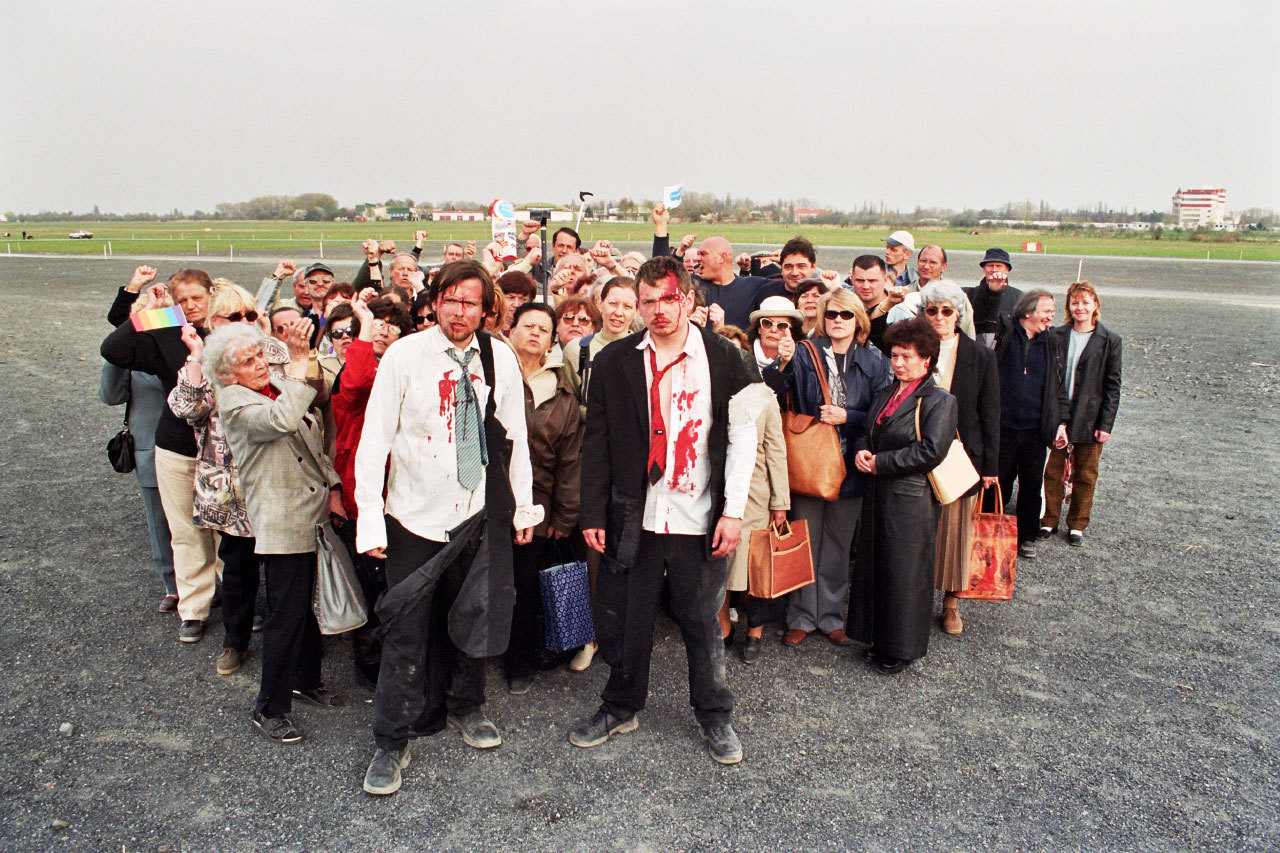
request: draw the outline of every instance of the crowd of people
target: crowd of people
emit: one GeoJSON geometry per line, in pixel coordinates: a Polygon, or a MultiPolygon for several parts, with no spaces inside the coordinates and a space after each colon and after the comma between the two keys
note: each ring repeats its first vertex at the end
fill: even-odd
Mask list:
{"type": "Polygon", "coordinates": [[[847,273],[819,268],[813,244],[798,236],[773,253],[737,255],[722,237],[669,239],[669,212],[658,206],[651,256],[617,252],[606,240],[586,249],[573,228],[559,228],[544,259],[534,222],[523,226],[524,257],[504,263],[496,245],[448,244],[437,267],[421,264],[426,232],[403,254],[389,241],[366,240],[365,259],[349,283],[323,263],[280,262],[253,292],[198,269],[181,269],[159,284],[155,267],[139,266],[109,309],[100,397],[109,404],[126,403],[154,564],[164,590],[157,610],[178,613],[178,640],[200,642],[214,606],[223,608],[219,676],[239,671],[260,629],[262,666],[251,724],[274,742],[295,743],[304,737],[291,716],[295,701],[329,709],[343,702],[321,679],[321,637],[312,605],[320,525],[330,521],[354,565],[370,621],[350,634],[355,684],[373,691],[374,750],[363,784],[371,795],[398,791],[413,739],[449,728],[477,750],[503,742],[484,709],[486,661],[499,657],[510,693],[524,695],[549,668],[589,669],[597,652],[610,670],[599,705],[570,728],[569,741],[585,749],[637,728],[648,694],[654,620],[661,609],[678,625],[688,657],[690,701],[711,758],[726,765],[742,760],[725,658],[732,647],[749,666],[765,653],[764,630],[772,624],[786,647],[820,634],[839,647],[861,644],[860,658],[881,674],[896,674],[926,654],[940,590],[940,627],[951,635],[964,631],[957,593],[969,588],[975,507],[1015,493],[1019,558],[1036,558],[1037,543],[1057,533],[1067,488],[1066,540],[1083,545],[1103,446],[1111,435],[1121,392],[1121,338],[1100,323],[1101,298],[1087,281],[1068,286],[1064,324],[1054,327],[1055,298],[1045,290],[1013,288],[1009,253],[988,249],[978,285],[965,288],[947,277],[947,252],[900,231],[885,238],[885,255],[859,255],[847,273]],[[545,649],[539,571],[579,559],[588,562],[595,641],[569,652],[545,649]],[[782,598],[757,597],[747,581],[749,533],[801,520],[807,525],[815,580],[782,598]],[[965,496],[942,506],[926,478],[957,437],[981,479],[965,496]],[[828,458],[789,459],[782,421],[788,412],[830,425],[839,442],[828,458]],[[791,472],[844,464],[837,491],[818,497],[791,489],[791,472]],[[186,326],[138,331],[129,314],[171,305],[181,307],[186,326]]]}

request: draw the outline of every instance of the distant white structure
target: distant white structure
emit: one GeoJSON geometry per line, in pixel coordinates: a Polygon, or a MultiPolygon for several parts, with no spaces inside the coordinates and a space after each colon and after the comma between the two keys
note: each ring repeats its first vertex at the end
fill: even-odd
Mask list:
{"type": "Polygon", "coordinates": [[[1226,220],[1226,190],[1222,188],[1192,188],[1187,190],[1179,189],[1173,197],[1173,215],[1175,227],[1185,229],[1210,228],[1220,231],[1228,227],[1226,220]]]}
{"type": "Polygon", "coordinates": [[[486,212],[477,210],[432,210],[432,221],[484,221],[486,217],[486,212]]]}

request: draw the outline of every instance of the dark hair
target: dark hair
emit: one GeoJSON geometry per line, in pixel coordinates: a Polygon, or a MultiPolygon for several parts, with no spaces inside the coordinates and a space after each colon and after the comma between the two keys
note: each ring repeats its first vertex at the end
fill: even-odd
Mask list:
{"type": "Polygon", "coordinates": [[[799,297],[811,290],[817,289],[821,290],[824,296],[827,291],[827,287],[825,282],[819,278],[809,278],[801,281],[797,286],[794,296],[794,301],[798,302],[799,297]]]}
{"type": "Polygon", "coordinates": [[[359,335],[360,323],[359,319],[355,314],[351,303],[339,303],[327,317],[325,331],[325,335],[331,338],[331,333],[334,323],[346,319],[351,319],[352,323],[351,328],[353,335],[359,335]]]}
{"type": "Polygon", "coordinates": [[[566,233],[574,239],[575,243],[575,249],[581,249],[581,239],[578,233],[572,228],[566,226],[560,228],[554,232],[551,242],[554,246],[555,241],[562,233],[566,233]]]}
{"type": "Polygon", "coordinates": [[[670,256],[657,256],[645,262],[637,272],[636,278],[638,285],[657,287],[661,281],[671,275],[676,277],[679,292],[683,294],[689,293],[693,285],[688,273],[685,269],[681,260],[670,256]]]}
{"type": "Polygon", "coordinates": [[[354,299],[356,294],[353,285],[349,282],[339,282],[333,284],[326,292],[322,301],[327,306],[328,302],[334,298],[339,296],[354,299]]]}
{"type": "Polygon", "coordinates": [[[574,311],[580,308],[586,310],[592,322],[593,327],[597,332],[601,328],[602,320],[600,312],[590,297],[580,294],[575,294],[565,298],[558,303],[555,310],[555,317],[557,327],[564,314],[574,311]]]}
{"type": "Polygon", "coordinates": [[[388,284],[379,291],[379,297],[387,297],[393,295],[398,296],[402,304],[407,307],[410,303],[412,299],[412,293],[407,289],[396,285],[388,284]]]}
{"type": "Polygon", "coordinates": [[[292,311],[299,314],[301,316],[303,313],[300,308],[289,305],[282,305],[271,311],[268,317],[269,324],[274,330],[274,318],[279,314],[286,311],[292,311]]]}
{"type": "Polygon", "coordinates": [[[463,259],[443,266],[433,285],[432,304],[436,304],[446,291],[450,290],[466,280],[475,279],[479,280],[482,288],[482,301],[483,313],[487,315],[493,311],[495,286],[492,277],[479,261],[463,259]]]}
{"type": "Polygon", "coordinates": [[[811,263],[816,264],[816,253],[813,245],[808,239],[798,236],[787,240],[779,254],[779,261],[784,262],[788,256],[795,254],[799,254],[805,257],[811,263]]]}
{"type": "Polygon", "coordinates": [[[416,294],[411,304],[410,309],[411,317],[416,318],[422,313],[424,308],[426,314],[433,314],[432,305],[432,294],[430,289],[425,288],[416,294]]]}
{"type": "Polygon", "coordinates": [[[948,263],[948,259],[946,251],[943,247],[935,244],[929,244],[921,247],[917,255],[917,259],[921,256],[924,250],[928,248],[936,248],[941,252],[943,265],[948,263]]]}
{"type": "Polygon", "coordinates": [[[511,327],[513,328],[517,325],[523,315],[532,312],[541,312],[546,314],[551,321],[553,339],[558,321],[555,310],[545,303],[534,301],[530,301],[525,303],[518,307],[514,313],[511,327]]]}
{"type": "Polygon", "coordinates": [[[213,288],[213,283],[207,272],[201,269],[187,268],[175,272],[169,277],[168,284],[170,289],[177,284],[195,284],[200,286],[207,292],[211,292],[213,288]]]}
{"type": "MultiPolygon", "coordinates": [[[[785,318],[772,317],[775,321],[779,319],[785,319],[790,327],[793,340],[797,342],[797,346],[802,341],[806,339],[801,322],[789,317],[785,318]]],[[[749,341],[753,346],[760,334],[759,327],[760,325],[759,320],[766,318],[762,317],[751,323],[746,333],[749,341]]]]}
{"type": "Polygon", "coordinates": [[[1044,298],[1054,299],[1052,294],[1046,290],[1038,288],[1034,288],[1027,291],[1018,299],[1014,311],[1014,319],[1022,319],[1032,314],[1036,311],[1039,301],[1044,298]]]}
{"type": "Polygon", "coordinates": [[[876,267],[883,274],[887,272],[887,267],[883,259],[875,255],[861,255],[854,259],[852,267],[854,269],[869,270],[876,267]]]}
{"type": "Polygon", "coordinates": [[[374,318],[383,320],[389,324],[400,326],[401,336],[410,335],[416,327],[404,306],[389,299],[383,298],[370,300],[368,307],[374,318]]]}
{"type": "Polygon", "coordinates": [[[604,284],[599,299],[603,303],[612,289],[621,288],[630,290],[638,296],[638,287],[634,279],[626,276],[618,275],[610,279],[604,284]]]}
{"type": "Polygon", "coordinates": [[[512,270],[502,274],[496,281],[496,286],[506,294],[519,294],[531,300],[537,293],[536,283],[528,273],[517,270],[512,270]]]}
{"type": "Polygon", "coordinates": [[[888,326],[884,335],[884,348],[891,352],[893,347],[897,346],[914,348],[919,356],[929,359],[930,371],[936,370],[941,340],[940,336],[924,316],[918,317],[888,326]]]}

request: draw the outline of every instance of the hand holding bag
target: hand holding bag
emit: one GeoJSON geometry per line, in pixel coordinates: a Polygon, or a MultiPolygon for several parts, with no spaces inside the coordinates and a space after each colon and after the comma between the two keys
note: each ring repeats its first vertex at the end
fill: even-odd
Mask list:
{"type": "MultiPolygon", "coordinates": [[[[928,478],[935,495],[941,504],[949,504],[962,497],[981,479],[966,452],[961,441],[958,433],[949,447],[947,455],[932,471],[928,472],[928,478]]],[[[921,402],[918,398],[915,416],[915,425],[917,440],[921,440],[920,420],[921,402]]]]}
{"type": "Polygon", "coordinates": [[[781,527],[771,524],[768,529],[751,531],[748,559],[749,576],[748,583],[749,595],[758,598],[771,599],[779,597],[814,582],[815,578],[807,520],[785,521],[781,527]]]}
{"type": "Polygon", "coordinates": [[[587,565],[585,561],[572,560],[542,570],[539,574],[544,614],[544,643],[547,651],[562,652],[580,647],[595,640],[587,565]]]}
{"type": "Polygon", "coordinates": [[[351,557],[341,539],[329,521],[317,526],[317,575],[313,593],[312,606],[322,635],[340,634],[363,626],[368,620],[368,612],[351,557]]]}
{"type": "Polygon", "coordinates": [[[131,404],[131,398],[126,404],[122,430],[110,439],[107,446],[107,454],[109,462],[114,470],[119,473],[128,473],[134,471],[136,467],[136,449],[135,440],[130,431],[128,423],[131,404]]]}
{"type": "Polygon", "coordinates": [[[973,543],[970,558],[970,581],[968,589],[953,594],[958,598],[986,600],[1008,600],[1012,598],[1017,556],[1017,522],[1015,516],[1003,514],[1003,501],[1001,489],[997,483],[995,513],[981,512],[987,488],[983,488],[973,511],[973,543]]]}
{"type": "MultiPolygon", "coordinates": [[[[788,475],[791,492],[831,501],[837,499],[846,474],[845,462],[841,449],[836,426],[820,422],[820,418],[788,410],[782,413],[784,439],[786,447],[788,475]]],[[[824,359],[813,341],[806,340],[799,343],[813,361],[825,404],[831,404],[831,396],[824,359]]]]}

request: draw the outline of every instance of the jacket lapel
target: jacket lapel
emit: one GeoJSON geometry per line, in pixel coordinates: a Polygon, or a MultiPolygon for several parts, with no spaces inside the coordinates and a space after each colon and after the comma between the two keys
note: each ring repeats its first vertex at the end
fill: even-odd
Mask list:
{"type": "Polygon", "coordinates": [[[646,386],[644,360],[647,351],[635,348],[633,344],[626,344],[629,348],[622,360],[622,376],[627,386],[628,396],[632,401],[641,430],[642,435],[647,435],[649,429],[648,390],[646,386]]]}

